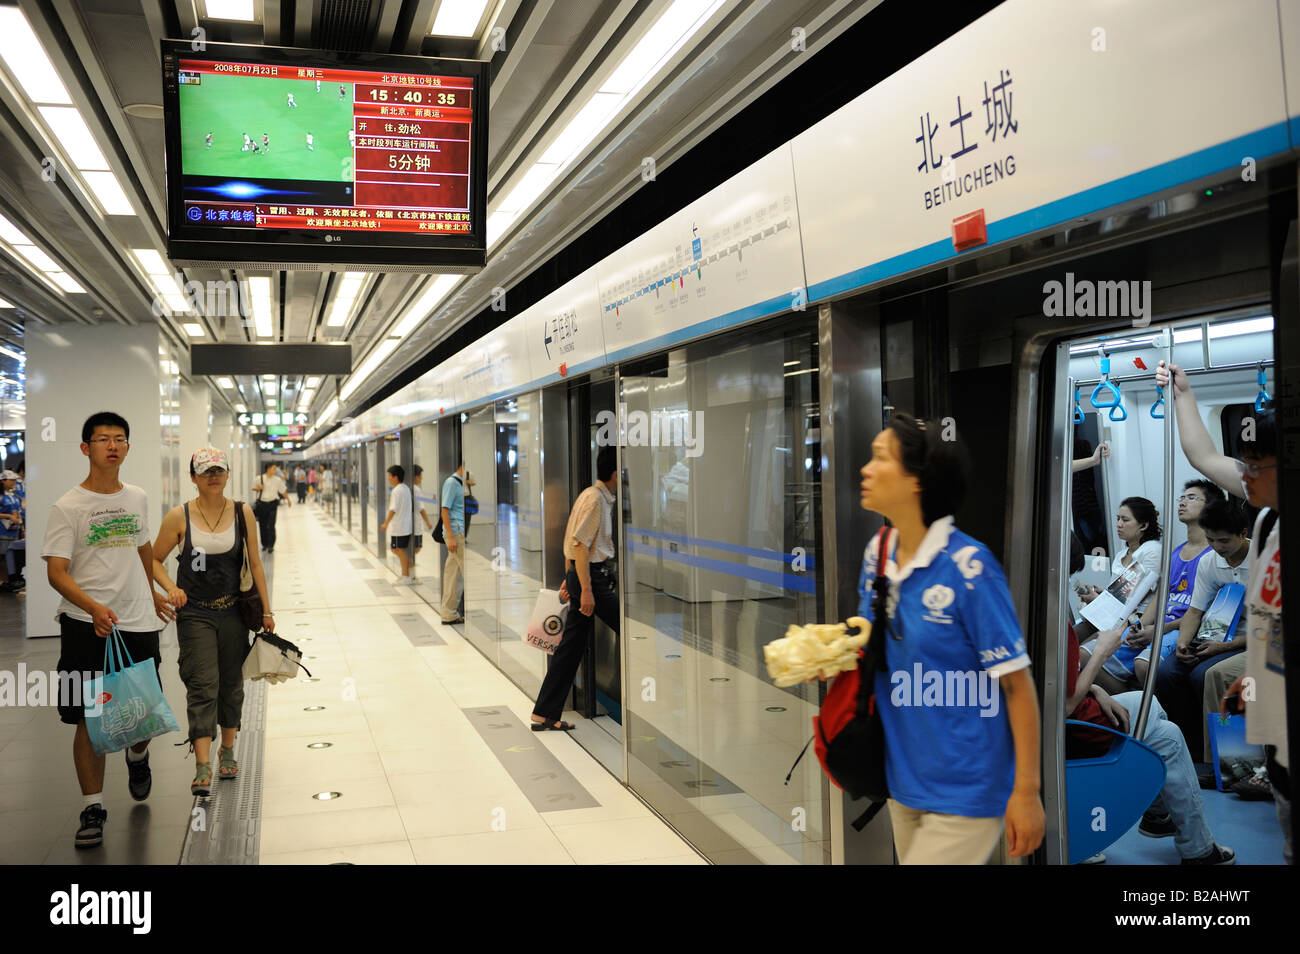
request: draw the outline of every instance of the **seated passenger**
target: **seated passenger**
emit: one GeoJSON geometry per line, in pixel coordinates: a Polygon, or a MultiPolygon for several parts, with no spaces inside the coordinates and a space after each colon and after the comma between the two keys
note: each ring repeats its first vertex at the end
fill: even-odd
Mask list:
{"type": "MultiPolygon", "coordinates": [[[[1205,479],[1194,479],[1186,482],[1183,493],[1178,499],[1178,520],[1186,526],[1187,542],[1172,551],[1165,621],[1161,630],[1162,639],[1161,660],[1166,660],[1176,647],[1177,635],[1183,616],[1191,603],[1197,567],[1203,557],[1211,551],[1198,519],[1205,505],[1212,501],[1226,502],[1226,495],[1220,487],[1205,479]]],[[[1139,684],[1145,682],[1151,645],[1154,635],[1154,619],[1159,610],[1159,600],[1152,599],[1143,615],[1141,632],[1133,634],[1107,663],[1109,672],[1111,664],[1131,666],[1139,684]]]]}
{"type": "Polygon", "coordinates": [[[1174,654],[1162,663],[1158,674],[1156,692],[1165,709],[1182,729],[1192,751],[1201,751],[1205,727],[1205,714],[1202,708],[1205,674],[1210,667],[1223,660],[1223,655],[1244,652],[1246,613],[1242,612],[1231,638],[1197,638],[1204,614],[1223,586],[1234,582],[1246,587],[1249,576],[1249,558],[1248,520],[1242,510],[1222,500],[1206,504],[1198,521],[1215,553],[1201,561],[1198,567],[1191,603],[1181,622],[1174,654]]]}
{"type": "MultiPolygon", "coordinates": [[[[1118,507],[1116,522],[1117,535],[1126,549],[1114,558],[1111,569],[1113,579],[1135,563],[1140,564],[1148,573],[1158,573],[1162,552],[1159,541],[1162,533],[1158,520],[1159,513],[1152,502],[1143,497],[1128,497],[1118,507]]],[[[1110,692],[1122,692],[1129,688],[1130,671],[1117,666],[1120,676],[1102,669],[1096,681],[1110,692]]],[[[1086,604],[1102,593],[1102,588],[1092,584],[1080,591],[1080,599],[1086,604]]],[[[1095,628],[1086,620],[1077,627],[1081,639],[1090,639],[1095,628]]],[[[1137,605],[1137,612],[1143,612],[1152,601],[1150,593],[1137,605]]],[[[1081,656],[1085,662],[1092,648],[1090,644],[1081,648],[1081,656]]]]}
{"type": "Polygon", "coordinates": [[[952,514],[962,505],[966,483],[961,445],[942,439],[940,426],[897,413],[872,442],[872,459],[862,470],[862,506],[889,518],[885,567],[890,594],[884,619],[874,619],[872,586],[876,578],[880,535],[866,548],[860,585],[860,615],[872,623],[870,638],[884,641],[887,670],[877,673],[876,697],[881,703],[890,812],[897,853],[901,864],[986,864],[1005,824],[1009,855],[1022,856],[1033,852],[1042,840],[1045,818],[1039,794],[1039,710],[1023,637],[1003,572],[989,549],[955,528],[952,514]]]}
{"type": "MultiPolygon", "coordinates": [[[[1155,750],[1166,764],[1165,784],[1139,824],[1139,834],[1154,838],[1172,836],[1183,865],[1235,865],[1235,851],[1217,844],[1207,823],[1192,758],[1179,728],[1167,719],[1157,699],[1152,699],[1142,741],[1155,750]]],[[[1114,727],[1128,733],[1136,725],[1143,692],[1131,691],[1112,697],[1092,681],[1108,656],[1121,644],[1117,630],[1100,634],[1094,644],[1094,653],[1081,669],[1077,640],[1072,627],[1067,635],[1067,695],[1065,707],[1070,719],[1114,727]]],[[[1096,731],[1067,727],[1067,759],[1095,757],[1108,753],[1114,737],[1096,731]]],[[[1095,856],[1088,862],[1105,861],[1095,856]]]]}

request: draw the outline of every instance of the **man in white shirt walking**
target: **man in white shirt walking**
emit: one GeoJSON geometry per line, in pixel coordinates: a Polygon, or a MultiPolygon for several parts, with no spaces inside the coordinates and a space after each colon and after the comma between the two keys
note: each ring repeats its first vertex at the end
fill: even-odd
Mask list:
{"type": "Polygon", "coordinates": [[[410,537],[413,532],[413,517],[411,489],[404,483],[405,473],[403,466],[394,464],[387,469],[388,479],[391,487],[387,515],[380,528],[381,534],[389,532],[389,527],[393,526],[390,547],[397,554],[401,567],[401,575],[395,585],[412,585],[416,582],[411,573],[410,537]]]}
{"type": "MultiPolygon", "coordinates": [[[[82,682],[104,671],[106,639],[116,625],[134,662],[152,658],[157,669],[161,664],[157,619],[167,623],[175,617],[174,608],[152,586],[153,555],[147,518],[148,501],[143,489],[119,481],[119,469],[129,450],[129,424],[113,412],[100,412],[87,419],[82,430],[81,452],[90,460],[88,477],[52,505],[42,549],[49,583],[62,598],[55,616],[60,625],[60,695],[58,709],[62,722],[76,726],[73,749],[75,768],[85,803],[74,842],[78,849],[100,846],[107,814],[102,802],[105,755],[96,755],[86,726],[82,682]]],[[[130,793],[137,802],[148,797],[152,781],[146,741],[128,748],[126,755],[130,793]]]]}
{"type": "Polygon", "coordinates": [[[276,539],[275,525],[280,499],[292,507],[292,503],[287,492],[285,480],[279,473],[275,463],[268,463],[265,472],[253,489],[257,495],[254,505],[254,511],[258,521],[262,548],[267,553],[272,553],[276,539]]]}

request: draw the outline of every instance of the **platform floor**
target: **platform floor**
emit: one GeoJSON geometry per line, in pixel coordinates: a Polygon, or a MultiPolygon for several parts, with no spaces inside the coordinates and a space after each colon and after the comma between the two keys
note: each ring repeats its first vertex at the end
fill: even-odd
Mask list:
{"type": "MultiPolygon", "coordinates": [[[[532,702],[409,588],[393,586],[394,574],[371,555],[364,555],[321,509],[312,504],[280,510],[276,551],[268,560],[278,632],[300,645],[315,681],[299,679],[267,687],[259,815],[253,840],[256,862],[266,864],[390,863],[521,864],[704,864],[703,859],[566,733],[527,731],[532,702]],[[341,798],[316,800],[321,792],[338,792],[341,798]]],[[[0,707],[0,864],[176,864],[198,818],[206,821],[227,790],[218,782],[211,800],[199,803],[188,794],[194,764],[185,747],[173,747],[185,734],[160,737],[151,744],[154,791],[143,804],[130,799],[122,754],[108,756],[105,786],[106,822],[104,846],[78,852],[72,844],[82,803],[71,762],[71,730],[52,707],[0,707]]],[[[0,667],[54,670],[58,655],[57,639],[22,639],[20,604],[9,597],[0,610],[0,667]]],[[[163,682],[169,702],[184,723],[184,688],[179,681],[173,625],[163,633],[163,682]]]]}

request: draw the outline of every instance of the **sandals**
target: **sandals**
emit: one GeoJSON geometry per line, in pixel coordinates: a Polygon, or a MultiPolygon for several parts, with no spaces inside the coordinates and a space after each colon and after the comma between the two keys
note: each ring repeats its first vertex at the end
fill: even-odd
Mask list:
{"type": "Polygon", "coordinates": [[[219,757],[219,778],[222,780],[228,780],[236,778],[238,774],[238,764],[234,757],[234,752],[233,748],[220,747],[218,755],[219,757]]]}
{"type": "Polygon", "coordinates": [[[205,763],[197,766],[195,777],[191,784],[191,790],[193,796],[206,798],[210,795],[212,776],[212,770],[211,765],[205,763]]]}
{"type": "Polygon", "coordinates": [[[575,727],[574,725],[557,719],[554,723],[550,722],[532,723],[531,727],[532,731],[536,732],[552,730],[555,731],[572,731],[575,727]]]}

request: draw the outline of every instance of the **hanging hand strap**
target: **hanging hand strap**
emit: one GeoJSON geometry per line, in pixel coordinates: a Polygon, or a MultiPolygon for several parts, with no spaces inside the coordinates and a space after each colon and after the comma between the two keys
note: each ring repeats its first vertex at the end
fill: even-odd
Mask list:
{"type": "MultiPolygon", "coordinates": [[[[1090,402],[1093,408],[1102,409],[1120,407],[1122,398],[1119,388],[1113,383],[1109,381],[1110,363],[1110,358],[1101,352],[1102,356],[1100,362],[1102,379],[1095,387],[1090,396],[1090,402]],[[1108,396],[1110,400],[1103,400],[1108,396]]],[[[1127,416],[1126,412],[1122,418],[1116,418],[1112,410],[1111,420],[1124,420],[1127,416]]]]}
{"type": "Polygon", "coordinates": [[[1157,386],[1157,396],[1156,400],[1151,407],[1149,412],[1151,417],[1155,419],[1163,419],[1165,415],[1163,410],[1164,400],[1164,392],[1162,387],[1157,386]]]}
{"type": "Polygon", "coordinates": [[[1074,402],[1073,419],[1075,423],[1083,423],[1084,417],[1080,407],[1080,403],[1081,397],[1080,388],[1075,387],[1074,402]]]}
{"type": "Polygon", "coordinates": [[[1258,413],[1262,413],[1265,409],[1265,403],[1272,400],[1270,395],[1266,388],[1266,376],[1262,360],[1259,364],[1257,374],[1257,382],[1260,389],[1254,403],[1254,410],[1258,413]]]}

